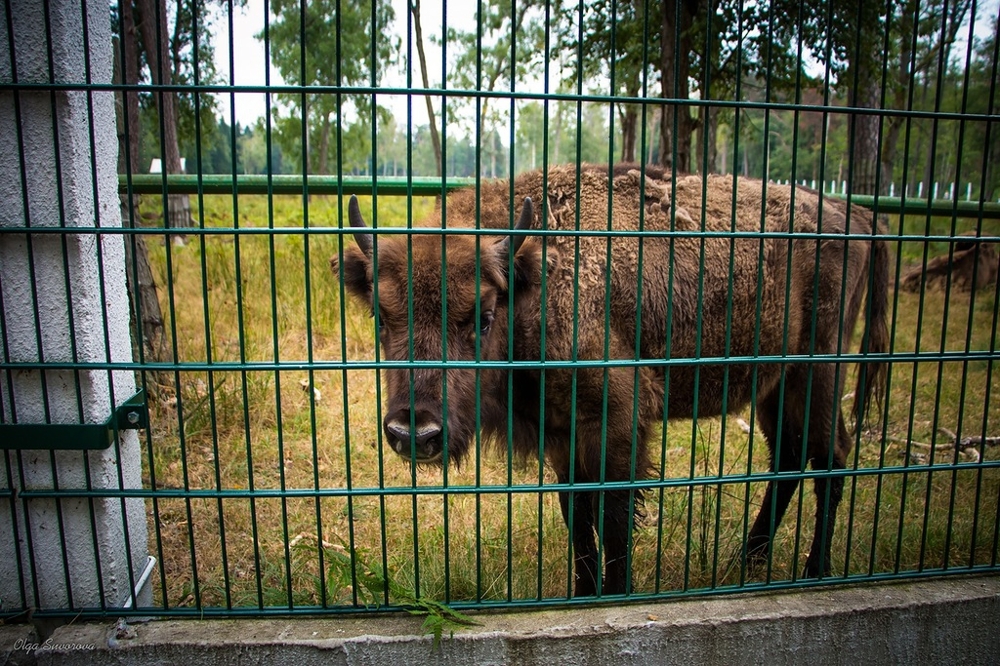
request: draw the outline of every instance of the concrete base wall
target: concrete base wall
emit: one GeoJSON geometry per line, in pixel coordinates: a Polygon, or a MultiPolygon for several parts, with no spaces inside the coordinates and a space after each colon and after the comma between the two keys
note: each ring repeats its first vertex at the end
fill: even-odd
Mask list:
{"type": "MultiPolygon", "coordinates": [[[[476,615],[482,625],[457,632],[434,651],[429,637],[419,635],[420,618],[376,615],[349,618],[199,621],[157,621],[132,627],[133,637],[119,636],[111,623],[86,623],[61,627],[36,655],[38,664],[203,665],[294,663],[298,665],[507,664],[637,665],[642,664],[856,664],[863,663],[952,664],[1000,664],[1000,577],[992,576],[828,589],[610,607],[476,615]]],[[[23,651],[7,655],[23,659],[23,651]]]]}

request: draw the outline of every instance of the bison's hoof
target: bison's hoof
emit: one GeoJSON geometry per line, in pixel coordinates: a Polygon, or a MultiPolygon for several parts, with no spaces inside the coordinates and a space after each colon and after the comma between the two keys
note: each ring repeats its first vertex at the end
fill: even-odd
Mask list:
{"type": "Polygon", "coordinates": [[[832,573],[828,558],[815,557],[811,553],[806,562],[803,573],[803,578],[808,579],[817,579],[830,577],[832,573]]]}

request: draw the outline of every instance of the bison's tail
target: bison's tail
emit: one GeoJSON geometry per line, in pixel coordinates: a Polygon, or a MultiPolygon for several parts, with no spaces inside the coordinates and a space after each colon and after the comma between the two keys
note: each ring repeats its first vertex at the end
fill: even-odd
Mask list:
{"type": "MultiPolygon", "coordinates": [[[[876,238],[872,243],[870,281],[867,306],[864,311],[866,315],[865,331],[861,348],[862,354],[886,354],[889,348],[889,333],[887,320],[888,304],[889,253],[885,242],[876,238]]],[[[880,413],[886,386],[887,362],[883,360],[859,363],[857,386],[855,392],[854,412],[855,428],[860,428],[863,422],[868,420],[873,399],[880,413]]]]}

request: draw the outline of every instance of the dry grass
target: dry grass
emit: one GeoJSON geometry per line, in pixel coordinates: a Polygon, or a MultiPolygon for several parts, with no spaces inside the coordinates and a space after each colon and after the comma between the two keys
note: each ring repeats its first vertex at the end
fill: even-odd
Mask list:
{"type": "MultiPolygon", "coordinates": [[[[158,589],[159,603],[169,606],[273,606],[364,603],[365,591],[352,575],[351,552],[359,572],[385,570],[392,579],[418,595],[450,601],[556,598],[569,594],[569,549],[556,494],[529,489],[555,481],[551,473],[533,461],[522,469],[487,451],[458,470],[413,469],[379,449],[380,397],[373,370],[309,370],[309,362],[373,359],[374,337],[368,313],[351,301],[340,306],[340,289],[327,264],[337,247],[336,234],[297,234],[190,237],[184,248],[151,241],[151,255],[179,362],[288,363],[287,369],[184,370],[152,406],[152,429],[145,481],[157,489],[291,491],[288,495],[162,498],[148,504],[166,583],[158,589]]],[[[996,564],[999,469],[973,466],[954,453],[938,452],[928,464],[906,456],[906,440],[931,444],[940,426],[970,434],[1000,434],[1000,389],[986,361],[895,363],[884,430],[861,437],[851,465],[863,470],[890,468],[884,475],[867,474],[849,479],[833,548],[835,571],[852,575],[996,564]]],[[[674,484],[650,493],[636,537],[634,579],[636,592],[664,592],[741,583],[744,573],[733,562],[763,492],[763,482],[733,478],[767,470],[764,439],[742,432],[736,418],[751,419],[748,409],[725,420],[671,423],[662,439],[663,478],[674,484]]],[[[983,291],[976,295],[898,294],[895,304],[894,351],[989,350],[994,344],[995,294],[983,291]]],[[[771,570],[753,580],[790,581],[800,572],[812,532],[813,496],[810,483],[793,503],[778,534],[771,570]]],[[[268,200],[262,196],[238,199],[240,227],[268,227],[268,200]]],[[[274,227],[301,226],[303,200],[293,197],[274,197],[274,227]]],[[[207,196],[204,205],[206,227],[231,227],[233,199],[207,196]]],[[[336,199],[313,197],[309,204],[310,227],[337,225],[336,199]]],[[[378,203],[381,224],[405,224],[405,201],[383,197],[378,203]]],[[[430,210],[431,200],[415,201],[416,218],[430,210]]]]}

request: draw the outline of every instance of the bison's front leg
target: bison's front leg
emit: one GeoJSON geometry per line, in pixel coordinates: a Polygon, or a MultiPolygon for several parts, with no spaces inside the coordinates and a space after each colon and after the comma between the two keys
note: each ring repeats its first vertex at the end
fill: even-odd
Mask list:
{"type": "MultiPolygon", "coordinates": [[[[768,482],[760,509],[745,542],[743,554],[749,574],[754,575],[764,569],[770,561],[774,536],[800,483],[798,476],[789,478],[773,478],[768,482]]],[[[784,416],[780,408],[783,404],[780,390],[773,390],[759,399],[757,412],[758,424],[766,438],[771,460],[771,470],[776,473],[799,472],[801,467],[802,435],[798,422],[787,417],[788,407],[794,396],[787,394],[784,416]]]]}
{"type": "MultiPolygon", "coordinates": [[[[595,540],[594,519],[592,508],[591,493],[567,491],[558,493],[564,521],[570,531],[574,555],[575,587],[574,596],[593,596],[597,594],[598,566],[598,552],[595,540]]],[[[559,483],[569,483],[568,476],[559,474],[559,483]]]]}
{"type": "MultiPolygon", "coordinates": [[[[813,540],[804,570],[804,577],[809,578],[829,577],[832,572],[831,557],[837,510],[842,498],[845,481],[844,477],[839,475],[830,477],[819,476],[813,481],[817,507],[813,540]]],[[[836,472],[845,468],[847,454],[851,447],[851,441],[842,417],[838,415],[836,428],[838,441],[832,456],[820,454],[811,459],[811,467],[817,471],[828,470],[836,472]]],[[[829,441],[823,435],[823,444],[829,441]]]]}
{"type": "MultiPolygon", "coordinates": [[[[837,509],[842,498],[845,477],[836,476],[832,478],[817,477],[814,482],[814,487],[817,504],[815,526],[813,539],[803,572],[804,578],[814,578],[829,577],[832,573],[831,556],[837,509]]],[[[835,471],[844,469],[844,463],[835,458],[831,467],[825,460],[821,461],[813,459],[812,466],[814,470],[830,469],[835,471]]]]}
{"type": "Polygon", "coordinates": [[[593,596],[598,593],[599,553],[595,539],[595,532],[602,536],[605,573],[601,590],[601,595],[626,594],[629,579],[628,558],[630,543],[630,517],[633,513],[634,499],[628,491],[609,491],[604,493],[568,491],[560,493],[560,503],[565,521],[571,532],[574,554],[575,585],[574,596],[593,596]],[[573,509],[571,517],[570,512],[571,503],[573,509]]]}
{"type": "MultiPolygon", "coordinates": [[[[626,594],[631,575],[628,566],[631,530],[635,504],[634,495],[628,491],[610,491],[604,493],[603,522],[603,539],[606,570],[602,594],[626,594]]],[[[595,506],[595,514],[600,516],[599,509],[595,506]]],[[[595,492],[595,498],[600,497],[595,492]]]]}

